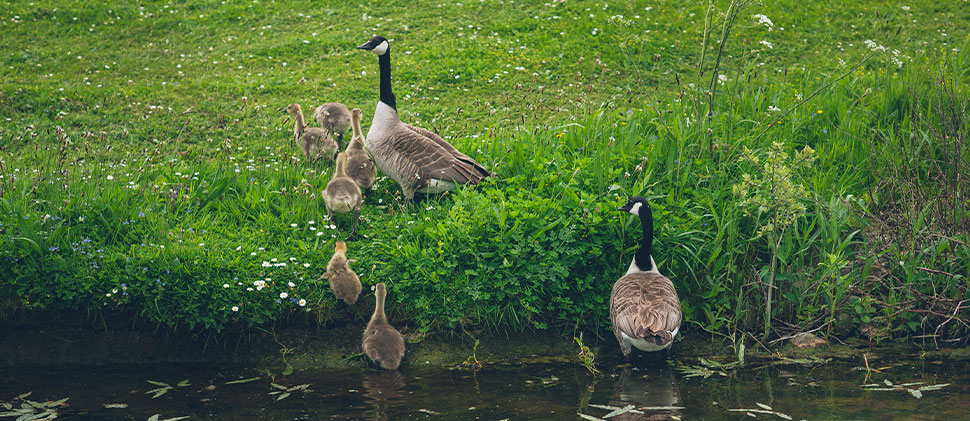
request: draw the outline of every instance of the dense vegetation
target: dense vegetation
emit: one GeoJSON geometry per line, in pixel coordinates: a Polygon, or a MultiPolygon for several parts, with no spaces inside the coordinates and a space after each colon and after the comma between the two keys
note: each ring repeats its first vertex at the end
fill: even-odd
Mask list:
{"type": "MultiPolygon", "coordinates": [[[[922,337],[944,343],[964,341],[970,335],[967,282],[970,265],[967,90],[970,85],[970,40],[965,33],[970,11],[959,3],[917,1],[907,6],[850,2],[837,10],[794,0],[759,4],[577,1],[523,4],[507,0],[471,2],[332,4],[322,9],[299,1],[227,1],[217,4],[197,1],[5,3],[0,29],[0,251],[0,318],[79,314],[94,322],[108,316],[193,332],[356,318],[359,311],[336,303],[325,281],[318,281],[336,241],[348,234],[349,219],[329,220],[319,195],[333,169],[303,161],[277,108],[298,101],[306,109],[328,100],[363,109],[365,130],[377,99],[377,69],[375,57],[352,48],[377,33],[392,39],[395,86],[404,120],[436,130],[498,175],[480,186],[410,203],[401,203],[399,186],[385,177],[366,196],[360,239],[347,246],[365,285],[387,282],[392,319],[417,329],[606,330],[609,289],[628,264],[639,238],[638,223],[614,209],[632,195],[643,194],[655,205],[657,263],[677,286],[690,328],[738,338],[741,331],[768,338],[813,328],[840,337],[922,337]]],[[[359,312],[372,304],[367,288],[359,312]]]]}

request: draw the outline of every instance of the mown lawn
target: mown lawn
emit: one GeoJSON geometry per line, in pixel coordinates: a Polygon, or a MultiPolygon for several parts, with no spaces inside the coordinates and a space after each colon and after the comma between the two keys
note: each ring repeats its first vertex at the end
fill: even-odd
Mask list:
{"type": "MultiPolygon", "coordinates": [[[[729,3],[681,2],[383,2],[314,4],[309,2],[228,1],[222,2],[5,2],[0,22],[0,314],[7,320],[79,313],[92,322],[108,316],[189,331],[220,331],[257,325],[355,319],[359,311],[336,303],[325,282],[318,281],[336,240],[348,235],[349,220],[329,221],[319,195],[332,169],[303,161],[277,108],[296,101],[306,109],[333,100],[363,109],[365,133],[378,96],[375,56],[352,48],[378,33],[391,39],[395,88],[403,120],[437,131],[498,175],[478,187],[405,205],[393,180],[382,179],[366,198],[360,238],[348,247],[364,285],[387,282],[392,320],[419,329],[485,328],[498,331],[538,328],[571,334],[576,328],[603,333],[610,287],[628,265],[639,236],[637,223],[613,210],[630,195],[645,194],[655,205],[658,265],[678,286],[689,329],[727,335],[764,330],[766,291],[773,290],[772,336],[819,327],[835,336],[908,337],[963,341],[968,335],[966,277],[970,271],[967,202],[967,88],[970,83],[970,10],[960,2],[850,2],[837,7],[790,1],[748,4],[727,33],[721,30],[729,3]],[[719,51],[721,58],[716,93],[709,92],[719,51]]],[[[366,287],[359,312],[366,315],[373,299],[366,287]]]]}

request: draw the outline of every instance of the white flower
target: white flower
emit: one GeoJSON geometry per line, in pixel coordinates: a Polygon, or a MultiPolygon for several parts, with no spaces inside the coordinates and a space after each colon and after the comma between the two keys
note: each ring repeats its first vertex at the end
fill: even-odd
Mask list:
{"type": "Polygon", "coordinates": [[[234,306],[230,309],[234,312],[238,312],[239,308],[238,306],[234,306]]]}
{"type": "Polygon", "coordinates": [[[114,177],[111,175],[109,175],[105,178],[107,178],[107,180],[113,180],[114,177]]]}
{"type": "Polygon", "coordinates": [[[303,265],[304,267],[309,268],[310,266],[310,264],[308,263],[304,263],[303,265]]]}
{"type": "Polygon", "coordinates": [[[281,292],[279,296],[280,296],[281,299],[284,299],[288,297],[288,293],[284,292],[281,292]]]}
{"type": "Polygon", "coordinates": [[[307,222],[309,223],[307,224],[311,225],[315,224],[315,221],[313,220],[311,220],[307,222]]]}
{"type": "Polygon", "coordinates": [[[293,223],[295,224],[290,224],[291,227],[296,227],[299,225],[297,224],[293,223]]]}
{"type": "Polygon", "coordinates": [[[292,282],[288,282],[288,286],[291,288],[295,287],[295,284],[292,282]]]}
{"type": "Polygon", "coordinates": [[[247,287],[247,288],[246,290],[251,292],[252,290],[253,292],[253,288],[251,287],[247,287]]]}
{"type": "Polygon", "coordinates": [[[770,49],[773,49],[773,45],[769,42],[765,40],[761,40],[760,43],[760,44],[764,45],[770,49]]]}
{"type": "Polygon", "coordinates": [[[769,105],[768,109],[769,111],[776,112],[781,111],[781,109],[773,105],[769,105]]]}
{"type": "Polygon", "coordinates": [[[764,24],[768,29],[770,32],[773,28],[773,22],[766,16],[762,14],[756,14],[752,16],[757,19],[758,19],[758,24],[764,24]]]}
{"type": "Polygon", "coordinates": [[[227,283],[225,284],[223,284],[223,288],[228,288],[231,286],[227,283]]]}
{"type": "Polygon", "coordinates": [[[304,307],[306,304],[307,303],[305,299],[300,299],[298,302],[299,306],[304,307]]]}

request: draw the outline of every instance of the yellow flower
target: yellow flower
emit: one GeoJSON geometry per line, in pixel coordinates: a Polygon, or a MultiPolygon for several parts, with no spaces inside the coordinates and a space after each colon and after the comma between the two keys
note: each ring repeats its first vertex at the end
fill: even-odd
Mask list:
{"type": "Polygon", "coordinates": [[[823,110],[819,109],[818,111],[817,109],[817,114],[822,114],[823,112],[823,110]]]}

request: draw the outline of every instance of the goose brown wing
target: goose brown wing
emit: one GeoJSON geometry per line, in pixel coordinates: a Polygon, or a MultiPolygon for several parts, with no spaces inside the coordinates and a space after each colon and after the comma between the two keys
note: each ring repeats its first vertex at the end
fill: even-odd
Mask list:
{"type": "Polygon", "coordinates": [[[463,184],[475,184],[481,181],[488,173],[476,162],[458,151],[452,146],[443,140],[438,141],[415,130],[410,126],[405,125],[405,129],[397,131],[395,140],[391,146],[397,156],[407,160],[420,172],[420,176],[463,184]]]}
{"type": "Polygon", "coordinates": [[[620,278],[614,285],[611,297],[610,311],[614,329],[627,335],[633,338],[652,340],[659,344],[664,344],[673,339],[670,332],[678,328],[681,322],[681,312],[679,299],[671,281],[662,275],[649,273],[633,273],[620,278]]]}
{"type": "Polygon", "coordinates": [[[482,179],[491,175],[484,167],[468,156],[458,150],[448,142],[435,133],[429,130],[408,124],[404,124],[407,128],[427,138],[440,146],[454,156],[456,160],[460,161],[473,167],[478,177],[477,181],[473,181],[476,183],[482,179]]]}

